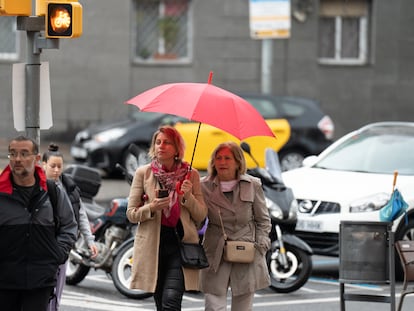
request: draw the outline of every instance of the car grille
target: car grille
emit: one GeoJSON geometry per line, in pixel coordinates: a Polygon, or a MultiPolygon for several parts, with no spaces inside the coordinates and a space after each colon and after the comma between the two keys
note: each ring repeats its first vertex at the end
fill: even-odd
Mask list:
{"type": "Polygon", "coordinates": [[[316,215],[321,214],[340,213],[340,204],[335,202],[319,201],[316,200],[298,199],[298,210],[300,213],[307,214],[316,215]]]}

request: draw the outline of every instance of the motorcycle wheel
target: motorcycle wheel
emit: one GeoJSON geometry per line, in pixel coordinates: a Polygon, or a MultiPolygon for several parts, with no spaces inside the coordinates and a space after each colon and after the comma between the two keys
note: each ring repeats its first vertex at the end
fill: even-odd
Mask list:
{"type": "Polygon", "coordinates": [[[120,293],[124,295],[129,298],[136,299],[144,299],[152,296],[152,294],[144,291],[132,289],[129,288],[131,277],[133,249],[133,241],[126,246],[122,248],[116,256],[113,263],[112,268],[112,274],[111,274],[114,285],[120,293]]]}
{"type": "Polygon", "coordinates": [[[277,255],[279,250],[280,249],[271,250],[274,252],[278,252],[273,257],[270,252],[267,257],[267,262],[271,283],[270,287],[277,292],[282,293],[289,293],[297,290],[307,282],[312,272],[312,265],[311,256],[302,250],[291,246],[286,245],[286,253],[289,267],[285,268],[281,265],[277,255]]]}
{"type": "Polygon", "coordinates": [[[68,262],[66,269],[66,284],[71,285],[75,285],[79,283],[85,278],[88,273],[90,269],[90,267],[79,264],[74,262],[69,259],[68,262]]]}

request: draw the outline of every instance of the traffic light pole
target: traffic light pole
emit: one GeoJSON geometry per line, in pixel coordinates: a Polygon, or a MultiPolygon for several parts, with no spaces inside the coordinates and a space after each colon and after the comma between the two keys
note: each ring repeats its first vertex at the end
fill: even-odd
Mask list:
{"type": "Polygon", "coordinates": [[[44,0],[0,0],[0,15],[17,16],[17,30],[26,31],[27,35],[27,61],[25,65],[25,72],[24,77],[25,81],[25,127],[26,135],[40,144],[40,107],[41,83],[40,79],[41,67],[40,55],[43,49],[59,49],[59,38],[74,38],[79,37],[82,33],[82,5],[76,0],[71,1],[59,0],[50,3],[44,0]],[[42,30],[46,36],[42,36],[42,30]]]}
{"type": "Polygon", "coordinates": [[[25,66],[25,73],[26,87],[25,96],[26,100],[25,113],[25,123],[26,135],[34,140],[40,145],[40,117],[39,115],[40,107],[40,53],[35,53],[34,49],[35,45],[35,40],[37,32],[33,31],[27,31],[27,62],[25,66]]]}
{"type": "Polygon", "coordinates": [[[42,48],[59,48],[59,39],[47,39],[40,36],[40,31],[44,30],[45,18],[44,16],[17,16],[17,30],[25,30],[27,34],[27,61],[25,67],[25,127],[26,135],[40,144],[40,68],[41,64],[40,59],[42,48]]]}

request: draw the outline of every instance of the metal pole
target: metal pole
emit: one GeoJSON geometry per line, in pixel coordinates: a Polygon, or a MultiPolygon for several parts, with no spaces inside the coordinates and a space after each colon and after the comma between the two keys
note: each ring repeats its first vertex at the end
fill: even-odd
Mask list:
{"type": "MultiPolygon", "coordinates": [[[[39,33],[38,31],[30,31],[26,31],[27,37],[27,60],[25,68],[25,79],[26,83],[25,98],[25,123],[26,135],[36,141],[40,147],[40,115],[39,117],[40,109],[40,53],[35,46],[37,37],[39,33]]],[[[32,12],[31,16],[36,16],[36,0],[32,0],[32,12]]]]}
{"type": "MultiPolygon", "coordinates": [[[[26,55],[27,61],[25,65],[25,127],[26,135],[34,140],[40,145],[40,73],[41,63],[40,58],[42,49],[59,49],[59,39],[51,39],[45,38],[41,35],[41,31],[45,28],[45,16],[18,16],[17,19],[17,29],[19,30],[26,31],[27,41],[27,51],[26,55]]],[[[33,0],[32,14],[35,15],[35,0],[33,0]]]]}
{"type": "Polygon", "coordinates": [[[25,94],[26,103],[25,108],[25,121],[26,135],[36,141],[40,146],[40,119],[39,115],[40,105],[40,53],[35,52],[35,42],[38,32],[34,31],[27,31],[27,62],[25,68],[26,89],[25,94]]]}
{"type": "Polygon", "coordinates": [[[273,48],[273,43],[272,39],[263,39],[262,42],[262,52],[261,85],[261,89],[262,93],[268,94],[272,93],[272,70],[273,48]]]}

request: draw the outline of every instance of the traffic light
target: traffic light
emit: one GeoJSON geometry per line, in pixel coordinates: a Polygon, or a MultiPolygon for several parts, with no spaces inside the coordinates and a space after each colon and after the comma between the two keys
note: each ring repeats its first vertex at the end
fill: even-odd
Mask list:
{"type": "Polygon", "coordinates": [[[32,0],[0,0],[0,15],[17,16],[30,16],[32,12],[32,0]]]}
{"type": "Polygon", "coordinates": [[[80,37],[82,33],[82,7],[80,3],[76,2],[47,2],[46,15],[45,36],[48,38],[73,38],[80,37]]]}

